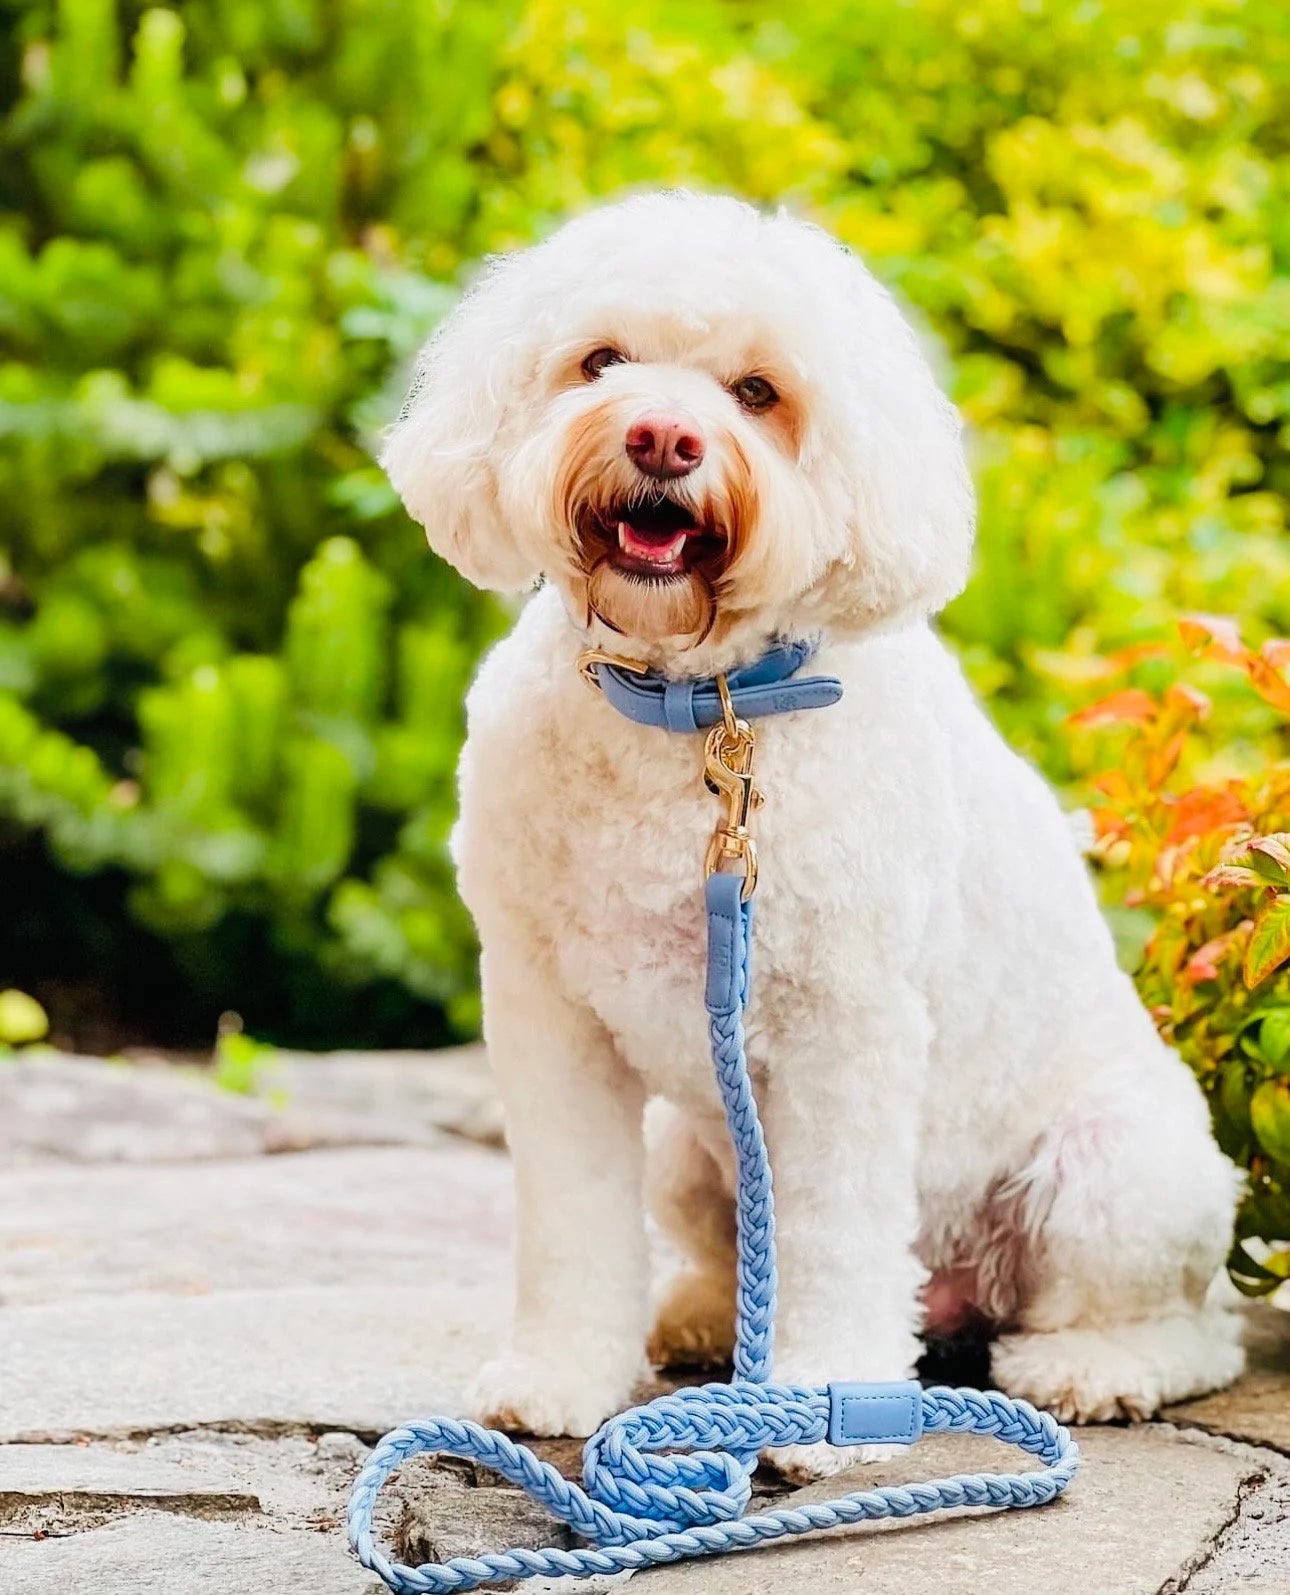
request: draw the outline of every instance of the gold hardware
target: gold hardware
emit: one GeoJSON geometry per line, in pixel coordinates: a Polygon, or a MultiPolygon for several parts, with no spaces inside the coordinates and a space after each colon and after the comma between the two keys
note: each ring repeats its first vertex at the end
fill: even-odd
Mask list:
{"type": "MultiPolygon", "coordinates": [[[[743,876],[742,899],[748,901],[756,888],[758,869],[756,846],[750,830],[751,815],[762,806],[763,798],[753,783],[754,732],[749,722],[737,716],[725,674],[718,674],[715,679],[722,710],[722,720],[709,731],[705,745],[704,783],[713,794],[726,799],[725,821],[717,826],[708,845],[705,860],[705,877],[728,867],[743,876]]],[[[602,690],[595,667],[603,663],[641,676],[650,673],[646,665],[597,647],[584,650],[576,660],[579,677],[594,691],[602,690]]]]}
{"type": "Polygon", "coordinates": [[[722,711],[724,728],[728,736],[732,741],[739,736],[739,722],[735,713],[733,702],[725,673],[719,673],[715,678],[722,711]]]}
{"type": "Polygon", "coordinates": [[[607,664],[638,675],[649,674],[649,667],[637,661],[626,658],[603,649],[591,648],[580,653],[576,662],[580,678],[594,691],[600,691],[601,687],[595,667],[598,664],[607,664]]]}
{"type": "Polygon", "coordinates": [[[723,713],[722,723],[713,727],[706,740],[704,780],[710,791],[725,798],[727,807],[725,821],[717,827],[710,841],[705,860],[705,875],[711,875],[729,864],[743,869],[743,901],[751,898],[757,882],[757,851],[750,830],[751,814],[762,805],[762,796],[753,782],[754,733],[750,724],[736,716],[725,675],[717,674],[716,682],[723,713]]]}

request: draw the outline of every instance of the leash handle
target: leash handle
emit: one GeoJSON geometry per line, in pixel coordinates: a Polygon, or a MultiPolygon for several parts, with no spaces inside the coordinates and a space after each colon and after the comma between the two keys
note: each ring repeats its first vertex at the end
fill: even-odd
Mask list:
{"type": "MultiPolygon", "coordinates": [[[[434,1418],[408,1424],[379,1441],[355,1483],[348,1512],[349,1539],[359,1561],[398,1595],[453,1595],[489,1584],[539,1577],[590,1577],[719,1554],[861,1522],[913,1517],[960,1507],[1027,1508],[1048,1504],[1067,1488],[1079,1465],[1079,1452],[1067,1429],[1029,1404],[992,1392],[935,1387],[919,1392],[923,1433],[975,1433],[1015,1445],[1041,1462],[1041,1469],[1019,1474],[982,1473],[852,1492],[830,1502],[788,1506],[740,1517],[748,1478],[738,1469],[745,1489],[704,1496],[707,1518],[684,1528],[663,1520],[609,1511],[528,1449],[474,1423],[434,1418]],[[583,1548],[514,1549],[413,1567],[389,1558],[373,1539],[373,1514],[378,1493],[391,1472],[417,1454],[451,1454],[494,1469],[580,1533],[599,1542],[583,1548]]],[[[693,1444],[695,1414],[707,1408],[708,1435],[728,1434],[737,1445],[813,1443],[827,1438],[831,1391],[862,1392],[865,1387],[736,1386],[709,1385],[668,1396],[612,1419],[587,1445],[609,1451],[619,1444],[606,1433],[616,1425],[640,1419],[651,1443],[693,1444]]],[[[639,1484],[639,1464],[683,1468],[698,1460],[691,1454],[668,1457],[623,1447],[619,1473],[599,1472],[598,1480],[646,1508],[654,1486],[639,1484]]],[[[670,1508],[696,1491],[663,1486],[670,1508]]]]}

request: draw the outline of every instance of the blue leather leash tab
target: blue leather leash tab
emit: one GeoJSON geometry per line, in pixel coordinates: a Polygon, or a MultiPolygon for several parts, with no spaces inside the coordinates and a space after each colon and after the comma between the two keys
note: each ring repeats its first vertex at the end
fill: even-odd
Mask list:
{"type": "MultiPolygon", "coordinates": [[[[748,998],[751,915],[740,874],[716,872],[707,881],[708,964],[705,990],[711,1056],[734,1150],[737,1242],[735,1376],[731,1383],[684,1388],[612,1417],[585,1443],[582,1486],[508,1436],[467,1420],[433,1417],[408,1423],[378,1441],[353,1486],[347,1514],[348,1540],[359,1561],[399,1595],[454,1595],[484,1585],[541,1577],[590,1577],[755,1547],[765,1542],[869,1520],[920,1515],[955,1506],[1034,1507],[1064,1492],[1078,1468],[1079,1452],[1067,1429],[1027,1403],[992,1392],[917,1385],[837,1382],[821,1387],[772,1383],[776,1269],[771,1171],[746,1058],[743,1017],[748,998]],[[486,1467],[523,1489],[586,1542],[582,1547],[517,1548],[413,1566],[390,1560],[374,1538],[374,1511],[382,1485],[405,1461],[418,1454],[450,1455],[486,1467]],[[796,1503],[744,1517],[759,1453],[765,1447],[913,1443],[923,1431],[988,1434],[1030,1453],[1042,1466],[1021,1474],[980,1474],[857,1490],[831,1501],[796,1503]]],[[[690,730],[715,723],[722,713],[715,682],[689,683],[667,703],[672,683],[635,677],[599,662],[596,676],[613,706],[640,723],[690,730]]],[[[814,651],[808,643],[781,646],[729,680],[737,714],[779,713],[836,701],[842,686],[832,677],[786,680],[814,651]]]]}
{"type": "MultiPolygon", "coordinates": [[[[638,673],[600,661],[592,667],[606,700],[619,712],[636,723],[676,732],[708,729],[723,717],[719,693],[714,679],[670,679],[647,672],[638,673]]],[[[777,643],[753,664],[728,673],[727,682],[735,712],[746,719],[828,706],[840,700],[843,688],[839,678],[827,675],[796,677],[795,672],[815,654],[815,643],[808,640],[777,643]]]]}
{"type": "Polygon", "coordinates": [[[704,1003],[711,1016],[731,1016],[742,1008],[748,977],[748,956],[750,941],[751,904],[742,900],[743,878],[731,873],[713,873],[705,882],[708,953],[704,1003]]]}
{"type": "Polygon", "coordinates": [[[866,1444],[914,1444],[922,1434],[922,1387],[917,1381],[858,1383],[832,1381],[827,1387],[830,1404],[828,1442],[835,1446],[866,1444]]]}

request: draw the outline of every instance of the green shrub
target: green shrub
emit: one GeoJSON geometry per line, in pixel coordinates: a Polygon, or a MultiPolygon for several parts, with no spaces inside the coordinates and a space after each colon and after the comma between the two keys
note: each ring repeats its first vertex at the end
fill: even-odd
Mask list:
{"type": "MultiPolygon", "coordinates": [[[[310,1041],[437,1039],[473,1024],[473,950],[444,856],[462,682],[503,616],[428,557],[370,460],[371,437],[396,406],[408,359],[480,253],[529,241],[586,199],[644,181],[716,184],[805,208],[863,250],[945,342],[955,391],[975,429],[982,511],[979,574],[946,623],[1008,732],[1061,779],[1072,774],[1060,725],[1106,651],[1161,634],[1180,607],[1223,608],[1290,631],[1290,575],[1284,538],[1290,330],[1290,20],[1276,0],[927,0],[915,3],[646,0],[627,20],[609,1],[196,0],[167,9],[100,0],[6,0],[0,43],[0,861],[14,906],[2,932],[5,975],[47,1005],[57,1033],[129,1035],[209,1036],[222,1008],[237,1008],[254,1032],[310,1041]]],[[[1219,706],[1232,736],[1259,738],[1267,722],[1232,693],[1219,706]]]]}

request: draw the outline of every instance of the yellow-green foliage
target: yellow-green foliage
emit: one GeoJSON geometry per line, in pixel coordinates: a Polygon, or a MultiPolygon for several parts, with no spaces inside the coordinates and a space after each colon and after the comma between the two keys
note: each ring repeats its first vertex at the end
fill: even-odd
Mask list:
{"type": "MultiPolygon", "coordinates": [[[[641,0],[629,8],[603,0],[196,0],[166,8],[98,0],[11,0],[0,46],[0,857],[21,908],[5,917],[5,966],[67,1026],[75,989],[118,987],[124,1009],[208,1034],[221,1008],[238,1008],[252,1029],[325,1039],[435,1035],[441,1003],[470,1025],[473,951],[444,860],[461,683],[501,617],[425,556],[368,456],[373,430],[394,411],[407,359],[481,253],[526,242],[586,200],[641,182],[713,184],[801,207],[862,249],[944,344],[949,382],[973,425],[982,511],[978,575],[946,623],[1007,731],[1061,779],[1071,774],[1061,720],[1102,670],[1097,654],[1163,633],[1180,608],[1229,609],[1264,629],[1290,630],[1290,574],[1283,527],[1290,378],[1290,21],[1279,0],[798,0],[641,0]]],[[[1267,724],[1229,693],[1219,720],[1256,737],[1267,724]]]]}

